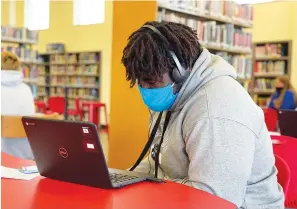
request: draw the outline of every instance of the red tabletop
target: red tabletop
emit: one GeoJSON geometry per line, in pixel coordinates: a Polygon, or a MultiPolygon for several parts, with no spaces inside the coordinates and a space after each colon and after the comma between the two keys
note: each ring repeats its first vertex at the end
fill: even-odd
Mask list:
{"type": "MultiPolygon", "coordinates": [[[[199,190],[183,185],[170,182],[159,184],[147,182],[139,183],[124,187],[120,189],[115,189],[107,190],[85,186],[58,181],[42,177],[38,177],[29,181],[23,180],[1,179],[2,187],[1,195],[2,199],[1,205],[3,209],[16,209],[20,208],[25,209],[69,209],[67,208],[76,209],[154,209],[158,208],[179,209],[192,209],[196,208],[207,209],[236,209],[234,205],[220,198],[199,190]]],[[[16,158],[2,152],[2,165],[8,167],[19,167],[25,165],[30,165],[34,164],[33,162],[16,158]]]]}

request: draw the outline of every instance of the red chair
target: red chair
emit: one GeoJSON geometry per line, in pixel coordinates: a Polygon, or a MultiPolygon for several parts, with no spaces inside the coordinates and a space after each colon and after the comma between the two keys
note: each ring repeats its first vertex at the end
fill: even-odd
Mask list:
{"type": "Polygon", "coordinates": [[[266,125],[269,131],[275,131],[277,127],[277,122],[278,118],[277,111],[275,109],[269,108],[263,108],[264,116],[266,125]]]}
{"type": "Polygon", "coordinates": [[[91,101],[87,101],[82,103],[82,106],[87,108],[88,110],[88,121],[93,123],[100,127],[101,123],[100,122],[100,109],[103,108],[104,110],[106,125],[106,129],[105,129],[107,133],[109,128],[108,123],[107,111],[106,104],[98,102],[91,101]]]}
{"type": "Polygon", "coordinates": [[[278,182],[282,187],[285,195],[285,199],[287,199],[287,192],[289,187],[290,179],[290,169],[288,165],[285,160],[280,157],[276,155],[275,156],[275,165],[278,171],[277,177],[278,181],[278,182]]]}
{"type": "Polygon", "coordinates": [[[48,100],[48,110],[50,111],[47,111],[48,114],[54,112],[55,112],[61,115],[62,114],[64,114],[65,110],[65,103],[66,101],[64,97],[49,97],[48,100]]]}
{"type": "Polygon", "coordinates": [[[273,148],[274,154],[279,156],[280,157],[285,160],[285,161],[289,167],[291,175],[289,188],[288,189],[287,194],[287,198],[285,202],[286,207],[293,208],[297,208],[297,139],[293,138],[294,137],[282,136],[271,136],[271,138],[279,141],[282,143],[277,144],[273,144],[273,148]]]}
{"type": "Polygon", "coordinates": [[[43,101],[39,101],[35,100],[35,102],[34,100],[35,106],[37,110],[37,112],[44,113],[46,113],[46,103],[43,101]]]}
{"type": "Polygon", "coordinates": [[[75,105],[76,109],[69,109],[68,112],[68,116],[79,116],[79,117],[82,122],[83,118],[83,112],[80,102],[81,101],[80,98],[76,98],[78,99],[75,99],[75,105]]]}

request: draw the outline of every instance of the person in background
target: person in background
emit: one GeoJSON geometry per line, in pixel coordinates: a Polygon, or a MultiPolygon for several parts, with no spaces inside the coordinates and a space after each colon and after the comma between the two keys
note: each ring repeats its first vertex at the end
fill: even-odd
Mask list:
{"type": "MultiPolygon", "coordinates": [[[[1,55],[1,116],[14,116],[35,115],[35,108],[33,96],[31,90],[29,86],[23,82],[23,74],[20,70],[20,62],[17,56],[10,52],[2,52],[1,55]]],[[[8,139],[2,137],[1,142],[2,151],[6,152],[6,153],[27,159],[32,159],[33,157],[29,144],[26,138],[8,139]]]]}
{"type": "Polygon", "coordinates": [[[128,43],[123,52],[122,62],[126,69],[126,78],[132,88],[136,83],[144,103],[152,111],[150,136],[158,128],[152,141],[148,156],[137,166],[139,159],[129,170],[152,174],[159,178],[172,181],[202,190],[221,197],[233,203],[239,208],[244,209],[250,208],[284,209],[284,196],[282,188],[277,182],[277,173],[270,135],[265,124],[263,112],[254,102],[247,92],[236,80],[236,70],[227,62],[220,57],[211,53],[199,43],[196,33],[189,27],[181,24],[170,22],[154,22],[147,23],[131,34],[128,43]]]}
{"type": "Polygon", "coordinates": [[[277,76],[275,87],[276,85],[276,92],[273,94],[268,106],[269,108],[287,110],[295,110],[297,107],[297,94],[290,81],[288,76],[279,76],[278,78],[277,76]]]}

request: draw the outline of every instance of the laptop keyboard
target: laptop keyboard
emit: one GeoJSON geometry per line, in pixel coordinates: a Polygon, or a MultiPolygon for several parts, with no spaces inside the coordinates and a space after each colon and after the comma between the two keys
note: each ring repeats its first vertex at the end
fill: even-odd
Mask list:
{"type": "Polygon", "coordinates": [[[110,173],[109,176],[112,183],[120,183],[131,180],[138,178],[139,177],[125,175],[123,174],[110,173]]]}

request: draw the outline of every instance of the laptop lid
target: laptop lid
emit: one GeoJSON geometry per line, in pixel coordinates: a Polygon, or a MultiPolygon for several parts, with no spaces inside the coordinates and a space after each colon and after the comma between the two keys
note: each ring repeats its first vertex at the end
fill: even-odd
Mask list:
{"type": "Polygon", "coordinates": [[[105,158],[99,139],[97,128],[94,124],[86,122],[70,121],[57,120],[27,117],[23,117],[22,122],[39,171],[41,175],[47,177],[58,180],[103,188],[109,188],[113,187],[109,178],[109,174],[105,158]]]}
{"type": "Polygon", "coordinates": [[[289,110],[280,110],[278,113],[279,122],[279,126],[281,134],[282,135],[290,136],[296,138],[297,138],[297,111],[289,110]]]}

